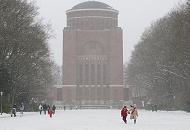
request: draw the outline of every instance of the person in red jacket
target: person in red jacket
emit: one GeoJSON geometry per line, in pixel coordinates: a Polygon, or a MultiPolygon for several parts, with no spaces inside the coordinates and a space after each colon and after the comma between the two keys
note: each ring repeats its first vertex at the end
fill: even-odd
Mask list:
{"type": "Polygon", "coordinates": [[[127,110],[127,106],[124,106],[121,111],[121,116],[124,122],[127,124],[127,119],[126,121],[127,116],[129,113],[128,108],[127,110]]]}
{"type": "Polygon", "coordinates": [[[51,107],[48,109],[48,113],[50,117],[51,119],[52,117],[53,111],[51,107]]]}

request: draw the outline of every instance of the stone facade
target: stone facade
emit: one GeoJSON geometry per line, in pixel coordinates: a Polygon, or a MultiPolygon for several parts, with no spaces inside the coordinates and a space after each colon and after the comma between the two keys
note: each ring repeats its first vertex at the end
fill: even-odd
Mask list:
{"type": "Polygon", "coordinates": [[[56,96],[66,105],[94,105],[111,104],[113,105],[122,102],[123,98],[123,46],[122,29],[118,25],[118,11],[107,5],[103,3],[94,1],[87,1],[89,2],[84,2],[75,6],[71,9],[66,12],[67,16],[67,27],[64,28],[63,33],[63,85],[59,86],[58,89],[61,96],[56,96]]]}

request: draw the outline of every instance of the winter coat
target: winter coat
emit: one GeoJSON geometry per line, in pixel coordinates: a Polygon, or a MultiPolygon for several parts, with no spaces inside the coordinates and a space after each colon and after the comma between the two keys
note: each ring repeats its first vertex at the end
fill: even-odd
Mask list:
{"type": "Polygon", "coordinates": [[[13,108],[17,109],[16,103],[15,105],[14,103],[13,108]]]}
{"type": "Polygon", "coordinates": [[[48,113],[50,117],[52,117],[53,111],[51,108],[49,110],[48,108],[48,113]]]}
{"type": "Polygon", "coordinates": [[[53,105],[52,109],[54,112],[56,108],[55,105],[53,105]]]}
{"type": "Polygon", "coordinates": [[[49,107],[45,104],[42,106],[44,111],[46,111],[48,108],[49,107]]]}
{"type": "Polygon", "coordinates": [[[136,108],[132,108],[131,111],[130,119],[137,119],[138,115],[138,112],[136,108]]]}
{"type": "Polygon", "coordinates": [[[121,113],[122,118],[123,117],[128,115],[128,109],[126,108],[122,108],[121,113]]]}
{"type": "Polygon", "coordinates": [[[21,111],[24,111],[24,105],[21,105],[20,108],[21,111]]]}
{"type": "Polygon", "coordinates": [[[42,105],[39,105],[39,110],[43,110],[43,109],[42,105]]]}
{"type": "Polygon", "coordinates": [[[13,115],[15,112],[16,114],[17,108],[16,103],[15,105],[14,103],[12,110],[13,115]]]}
{"type": "Polygon", "coordinates": [[[16,114],[16,108],[13,108],[12,111],[13,114],[16,114]]]}

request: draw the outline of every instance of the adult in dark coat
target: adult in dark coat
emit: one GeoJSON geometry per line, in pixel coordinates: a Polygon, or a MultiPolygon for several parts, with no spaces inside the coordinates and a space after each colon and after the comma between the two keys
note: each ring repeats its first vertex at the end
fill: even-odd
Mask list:
{"type": "Polygon", "coordinates": [[[46,115],[47,107],[47,105],[45,104],[43,104],[43,110],[45,115],[46,115]]]}
{"type": "Polygon", "coordinates": [[[53,114],[55,114],[56,107],[55,106],[55,105],[52,106],[53,114]]]}
{"type": "Polygon", "coordinates": [[[16,117],[16,111],[17,107],[15,103],[12,108],[12,112],[11,117],[13,113],[14,117],[16,117]]]}

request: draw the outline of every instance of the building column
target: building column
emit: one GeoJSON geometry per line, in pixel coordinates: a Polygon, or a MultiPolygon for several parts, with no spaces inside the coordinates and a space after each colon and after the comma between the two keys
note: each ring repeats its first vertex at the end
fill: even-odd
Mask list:
{"type": "Polygon", "coordinates": [[[96,56],[95,65],[95,80],[94,93],[94,104],[97,99],[97,87],[98,81],[97,74],[98,76],[97,72],[97,68],[98,64],[97,58],[96,56]]]}

